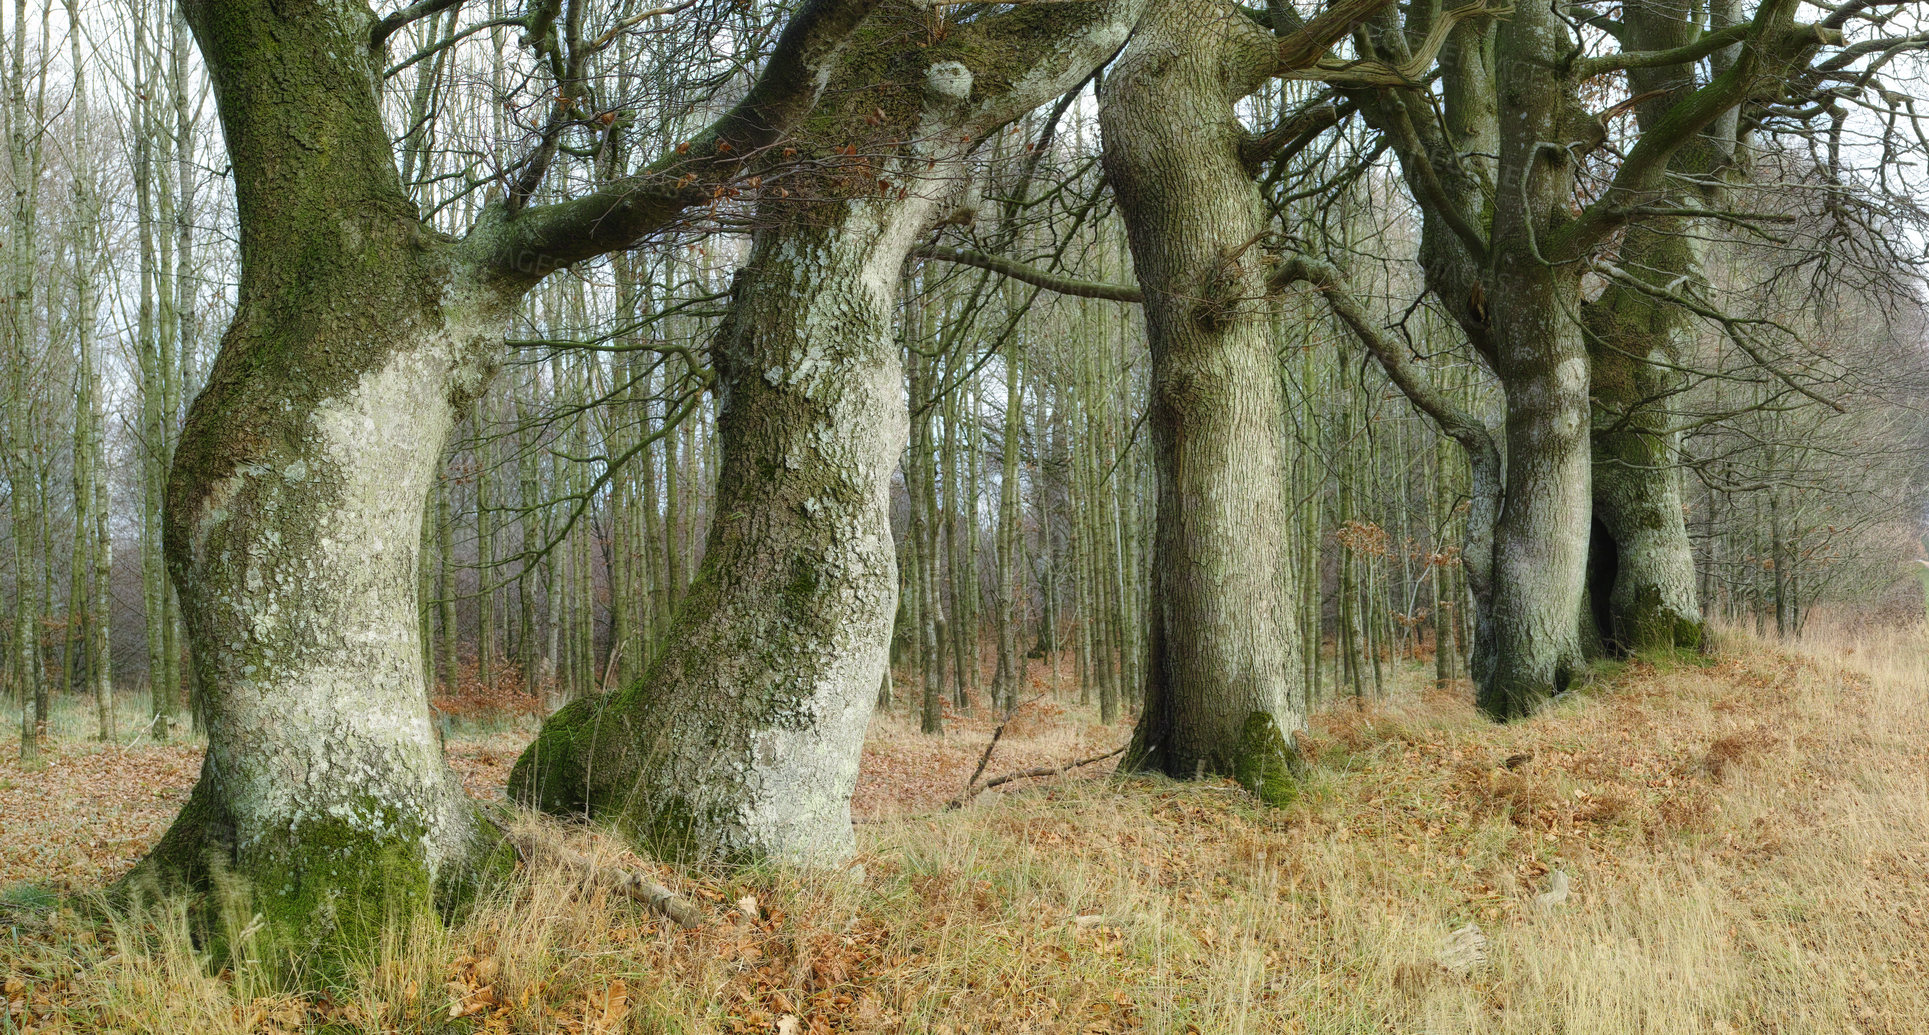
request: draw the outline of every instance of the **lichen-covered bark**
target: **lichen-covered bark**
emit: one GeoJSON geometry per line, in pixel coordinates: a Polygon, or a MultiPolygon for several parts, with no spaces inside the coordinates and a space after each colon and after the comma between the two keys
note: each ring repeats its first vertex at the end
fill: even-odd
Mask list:
{"type": "Polygon", "coordinates": [[[809,201],[765,197],[748,262],[735,284],[731,311],[712,346],[720,396],[718,506],[701,569],[644,678],[610,695],[578,701],[552,717],[511,774],[511,794],[549,811],[583,813],[615,822],[651,850],[682,856],[834,862],[852,849],[849,807],[861,746],[887,658],[897,602],[897,572],[888,519],[888,484],[906,437],[902,376],[890,327],[901,268],[925,230],[963,198],[972,149],[987,133],[1081,82],[1125,38],[1137,1],[1022,8],[948,28],[937,42],[907,48],[906,39],[930,40],[926,9],[886,4],[860,29],[796,146],[832,155],[821,178],[789,184],[809,201]],[[833,157],[848,141],[862,161],[833,157]]]}
{"type": "Polygon", "coordinates": [[[1263,228],[1257,189],[1238,152],[1245,135],[1233,106],[1274,72],[1277,54],[1272,38],[1232,6],[1212,0],[1159,0],[1149,7],[1131,45],[1106,84],[1100,111],[1106,171],[1119,203],[1144,301],[1152,361],[1150,418],[1158,480],[1146,700],[1125,765],[1189,779],[1201,774],[1230,776],[1273,801],[1288,795],[1295,756],[1290,737],[1304,725],[1291,567],[1285,549],[1284,399],[1264,307],[1266,284],[1257,242],[1263,228]]]}
{"type": "MultiPolygon", "coordinates": [[[[1670,402],[1682,389],[1682,375],[1672,366],[1692,332],[1689,314],[1629,287],[1615,285],[1585,310],[1591,368],[1593,416],[1592,468],[1594,516],[1607,540],[1595,547],[1614,557],[1612,584],[1605,589],[1605,614],[1596,618],[1599,633],[1609,651],[1638,653],[1698,648],[1702,638],[1702,620],[1696,593],[1694,558],[1687,534],[1680,483],[1679,439],[1670,402]]],[[[1672,220],[1669,224],[1630,227],[1618,258],[1629,274],[1647,280],[1693,276],[1698,269],[1684,225],[1672,220]]]]}
{"type": "Polygon", "coordinates": [[[908,228],[880,225],[870,204],[858,203],[837,226],[761,233],[735,288],[732,311],[712,348],[720,388],[719,433],[722,456],[716,511],[701,569],[645,678],[607,697],[579,700],[553,717],[516,767],[511,792],[552,812],[582,811],[616,821],[655,852],[842,856],[850,847],[849,805],[858,755],[888,650],[898,582],[886,491],[905,436],[899,365],[890,330],[891,306],[908,228]]]}
{"type": "MultiPolygon", "coordinates": [[[[1692,315],[1624,283],[1611,283],[1597,301],[1584,309],[1593,384],[1593,492],[1595,516],[1606,539],[1594,549],[1614,558],[1612,585],[1598,588],[1606,603],[1595,623],[1606,647],[1615,652],[1651,652],[1700,647],[1703,630],[1680,487],[1679,442],[1671,406],[1685,379],[1672,365],[1686,354],[1694,331],[1692,315]]],[[[1662,291],[1700,279],[1696,222],[1685,218],[1651,219],[1628,228],[1614,260],[1623,272],[1662,291]]],[[[1736,157],[1735,120],[1726,119],[1677,151],[1669,165],[1686,176],[1668,192],[1667,202],[1685,209],[1721,203],[1722,177],[1736,157]]],[[[1626,5],[1627,45],[1656,52],[1687,45],[1700,36],[1700,19],[1674,4],[1644,0],[1626,5]]],[[[1632,69],[1628,73],[1638,127],[1649,130],[1698,87],[1693,66],[1685,64],[1632,69]]],[[[1718,3],[1712,7],[1718,27],[1736,21],[1735,4],[1718,3]]],[[[1716,54],[1712,64],[1718,73],[1732,63],[1733,55],[1716,54]]]]}
{"type": "Polygon", "coordinates": [[[170,888],[203,886],[219,870],[244,878],[276,944],[301,957],[365,943],[395,911],[423,909],[435,888],[462,880],[487,853],[477,814],[444,761],[428,715],[415,601],[422,508],[457,408],[483,385],[511,303],[458,262],[452,244],[425,235],[399,187],[374,101],[364,22],[323,6],[271,13],[228,2],[185,5],[210,69],[235,170],[242,235],[242,276],[237,311],[203,392],[190,407],[169,479],[164,542],[189,636],[209,746],[191,803],[129,883],[170,888]]]}

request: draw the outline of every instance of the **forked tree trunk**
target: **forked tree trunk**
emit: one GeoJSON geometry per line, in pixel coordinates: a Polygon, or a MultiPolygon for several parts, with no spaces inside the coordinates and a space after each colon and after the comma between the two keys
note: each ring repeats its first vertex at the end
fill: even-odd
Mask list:
{"type": "Polygon", "coordinates": [[[496,857],[477,813],[444,761],[430,720],[416,599],[424,506],[457,413],[486,388],[515,302],[550,270],[627,246],[709,195],[707,186],[740,168],[735,157],[764,149],[819,96],[822,66],[871,7],[867,0],[804,0],[754,88],[679,157],[668,158],[610,187],[550,205],[492,204],[460,243],[424,227],[400,183],[379,104],[381,32],[366,6],[250,0],[186,0],[183,5],[212,79],[235,179],[242,270],[235,316],[174,452],[164,518],[168,564],[183,604],[209,747],[190,801],[126,887],[201,889],[225,872],[239,878],[274,950],[324,968],[364,954],[397,915],[417,913],[496,857]]]}
{"type": "Polygon", "coordinates": [[[1266,284],[1257,241],[1263,230],[1258,191],[1238,152],[1245,135],[1233,106],[1274,72],[1277,61],[1272,37],[1231,6],[1211,0],[1160,0],[1149,7],[1129,49],[1106,84],[1100,110],[1106,172],[1116,194],[1141,287],[1152,360],[1150,421],[1158,486],[1144,708],[1124,765],[1189,779],[1204,774],[1231,776],[1269,801],[1292,793],[1293,735],[1304,723],[1286,507],[1281,431],[1286,425],[1281,381],[1265,308],[1266,284]]]}
{"type": "Polygon", "coordinates": [[[860,134],[872,111],[885,116],[868,151],[890,148],[883,165],[833,160],[808,204],[766,198],[750,255],[712,349],[718,380],[722,470],[705,559],[651,667],[639,682],[607,696],[577,702],[552,716],[511,776],[511,794],[554,812],[584,812],[614,822],[651,850],[680,856],[835,861],[851,851],[850,803],[862,742],[885,666],[897,603],[897,571],[889,524],[888,489],[908,428],[892,321],[900,269],[930,224],[955,208],[973,141],[1080,82],[1121,43],[1136,13],[1136,0],[1030,8],[948,27],[944,42],[917,53],[901,46],[908,34],[925,35],[929,10],[902,3],[883,6],[852,40],[852,54],[825,91],[838,107],[814,115],[799,146],[829,150],[860,134]],[[922,81],[915,96],[895,85],[922,81]]]}
{"type": "Polygon", "coordinates": [[[1488,297],[1494,365],[1506,395],[1505,488],[1494,535],[1491,672],[1476,690],[1481,709],[1501,719],[1528,715],[1544,700],[1567,689],[1582,663],[1580,633],[1590,518],[1589,381],[1586,351],[1574,316],[1580,305],[1578,274],[1573,267],[1548,263],[1541,250],[1566,221],[1575,173],[1571,152],[1545,143],[1566,133],[1572,112],[1557,61],[1567,35],[1555,13],[1524,7],[1499,24],[1494,86],[1513,116],[1500,119],[1497,194],[1490,237],[1492,260],[1488,297]]]}
{"type": "MultiPolygon", "coordinates": [[[[1421,253],[1430,290],[1460,323],[1502,383],[1508,397],[1506,499],[1495,530],[1492,652],[1475,647],[1475,672],[1481,706],[1498,718],[1520,717],[1567,685],[1579,663],[1592,491],[1589,474],[1589,367],[1577,328],[1580,272],[1617,230],[1648,217],[1638,211],[1670,197],[1669,163],[1718,122],[1733,127],[1728,113],[1819,43],[1834,42],[1834,30],[1792,26],[1793,2],[1763,0],[1751,21],[1745,44],[1711,57],[1706,51],[1682,54],[1681,89],[1656,92],[1630,87],[1651,112],[1599,198],[1573,209],[1576,167],[1605,137],[1605,124],[1583,104],[1579,81],[1592,73],[1574,61],[1574,25],[1556,10],[1523,4],[1497,20],[1486,13],[1455,31],[1491,35],[1492,47],[1449,46],[1442,54],[1440,95],[1445,119],[1435,120],[1433,95],[1406,86],[1353,94],[1398,152],[1408,184],[1427,218],[1421,253]],[[1491,191],[1468,192],[1453,180],[1489,153],[1496,173],[1491,191]],[[1698,82],[1691,66],[1709,56],[1717,75],[1698,82]],[[1470,138],[1487,135],[1480,125],[1496,128],[1490,145],[1470,138]]],[[[1636,25],[1644,11],[1695,35],[1695,20],[1646,4],[1630,6],[1624,41],[1634,50],[1671,45],[1636,25]]],[[[1639,512],[1620,516],[1631,529],[1671,505],[1650,483],[1639,512]]],[[[1407,43],[1388,26],[1378,27],[1378,52],[1404,52],[1407,43]]],[[[1638,550],[1637,568],[1679,563],[1681,554],[1638,550]]],[[[1407,11],[1406,28],[1415,29],[1440,11],[1422,6],[1407,11]]],[[[1631,80],[1658,70],[1659,63],[1631,61],[1631,80]]],[[[1718,20],[1735,20],[1735,5],[1724,3],[1718,20]]],[[[1635,361],[1646,365],[1653,351],[1641,350],[1635,361]]],[[[1671,573],[1650,582],[1683,582],[1671,573]]]]}

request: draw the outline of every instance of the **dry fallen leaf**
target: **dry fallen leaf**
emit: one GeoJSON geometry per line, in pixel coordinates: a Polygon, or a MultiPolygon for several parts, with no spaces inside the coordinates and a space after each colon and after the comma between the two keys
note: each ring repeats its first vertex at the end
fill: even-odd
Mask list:
{"type": "Polygon", "coordinates": [[[601,997],[600,1016],[594,1021],[594,1030],[598,1032],[619,1032],[628,1016],[628,1000],[626,983],[619,979],[612,982],[601,997]]]}

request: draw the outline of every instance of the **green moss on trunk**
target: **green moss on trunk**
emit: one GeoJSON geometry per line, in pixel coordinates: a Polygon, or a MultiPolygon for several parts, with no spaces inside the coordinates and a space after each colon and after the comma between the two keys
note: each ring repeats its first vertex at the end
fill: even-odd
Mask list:
{"type": "Polygon", "coordinates": [[[1285,737],[1272,714],[1262,711],[1253,711],[1244,723],[1232,767],[1234,778],[1256,797],[1270,805],[1285,806],[1297,798],[1302,765],[1297,753],[1285,737]]]}
{"type": "Polygon", "coordinates": [[[484,834],[469,846],[441,846],[444,855],[458,849],[432,878],[427,831],[421,823],[390,804],[368,800],[350,816],[312,819],[238,848],[231,813],[202,782],[152,853],[111,889],[110,906],[135,914],[162,897],[185,896],[195,937],[218,967],[245,959],[266,967],[273,982],[289,988],[326,987],[377,955],[385,934],[457,912],[485,887],[513,872],[514,852],[485,820],[476,824],[484,834]]]}
{"type": "Polygon", "coordinates": [[[243,854],[252,903],[261,923],[261,932],[250,951],[270,965],[285,965],[292,974],[329,982],[345,976],[349,965],[375,955],[385,930],[403,930],[434,912],[435,894],[425,857],[424,828],[401,817],[387,806],[374,806],[356,822],[331,817],[302,823],[264,851],[243,854]]]}

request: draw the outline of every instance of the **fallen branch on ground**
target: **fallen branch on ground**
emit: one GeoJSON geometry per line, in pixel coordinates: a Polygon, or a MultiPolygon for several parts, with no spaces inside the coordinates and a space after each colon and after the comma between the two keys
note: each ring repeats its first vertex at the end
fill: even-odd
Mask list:
{"type": "Polygon", "coordinates": [[[1022,704],[1015,703],[1007,709],[1001,721],[994,731],[974,771],[968,780],[963,797],[968,797],[975,793],[972,788],[986,769],[996,747],[1010,722],[1022,708],[1043,699],[1045,695],[1041,694],[1022,704]]]}
{"type": "Polygon", "coordinates": [[[1125,744],[1103,754],[1075,761],[1059,766],[1044,766],[1003,774],[974,787],[967,788],[965,793],[947,803],[945,807],[946,812],[960,808],[979,793],[992,788],[1021,779],[1050,777],[1062,775],[1074,769],[1109,759],[1122,754],[1126,749],[1125,744]]]}
{"type": "Polygon", "coordinates": [[[698,927],[702,915],[697,906],[668,888],[649,880],[637,871],[621,867],[601,865],[587,856],[563,846],[543,841],[526,834],[510,832],[505,836],[527,866],[537,859],[570,872],[588,885],[631,898],[686,929],[698,927]]]}

